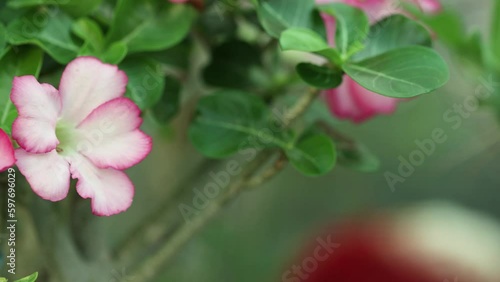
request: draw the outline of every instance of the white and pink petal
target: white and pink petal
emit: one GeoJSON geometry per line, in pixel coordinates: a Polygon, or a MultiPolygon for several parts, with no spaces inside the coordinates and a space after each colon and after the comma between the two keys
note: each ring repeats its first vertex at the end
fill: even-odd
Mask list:
{"type": "Polygon", "coordinates": [[[83,156],[74,156],[70,158],[72,177],[78,179],[76,188],[80,196],[91,199],[92,210],[95,215],[102,216],[109,216],[120,213],[128,209],[132,204],[134,193],[134,187],[132,182],[124,172],[112,169],[102,169],[95,166],[90,160],[83,156]]]}
{"type": "Polygon", "coordinates": [[[68,64],[62,75],[59,89],[62,99],[62,115],[65,120],[76,125],[86,118],[94,109],[111,100],[123,96],[126,90],[128,79],[126,75],[123,71],[119,70],[117,66],[106,64],[96,58],[90,57],[79,57],[68,64]]]}
{"type": "Polygon", "coordinates": [[[31,153],[46,153],[55,149],[59,142],[56,136],[56,125],[61,109],[61,102],[59,94],[57,90],[48,84],[41,84],[32,76],[15,77],[11,94],[11,99],[18,111],[19,115],[13,125],[12,136],[22,148],[31,153]]]}
{"type": "Polygon", "coordinates": [[[137,164],[141,161],[150,153],[152,146],[152,141],[150,137],[138,129],[142,122],[142,118],[140,118],[140,110],[129,98],[117,98],[102,105],[96,109],[78,126],[78,130],[85,139],[84,145],[79,147],[79,152],[87,157],[97,166],[101,168],[112,168],[121,170],[129,168],[137,164]]]}
{"type": "Polygon", "coordinates": [[[48,153],[38,154],[29,153],[22,149],[16,149],[15,154],[17,161],[17,165],[20,171],[26,178],[34,192],[42,198],[51,201],[59,201],[67,197],[70,185],[70,175],[69,164],[63,157],[59,156],[55,150],[48,153]]]}

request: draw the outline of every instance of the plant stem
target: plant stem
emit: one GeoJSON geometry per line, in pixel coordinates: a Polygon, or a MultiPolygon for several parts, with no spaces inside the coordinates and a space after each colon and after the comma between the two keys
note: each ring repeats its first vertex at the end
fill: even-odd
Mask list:
{"type": "MultiPolygon", "coordinates": [[[[227,204],[237,197],[246,187],[251,186],[260,185],[271,178],[282,170],[286,162],[284,154],[282,152],[276,163],[270,168],[257,176],[253,176],[274,156],[266,151],[262,151],[257,154],[255,159],[246,166],[239,179],[230,185],[226,192],[221,196],[215,199],[193,219],[190,221],[186,221],[178,226],[172,231],[172,235],[165,238],[165,243],[159,247],[155,253],[141,262],[135,271],[132,276],[138,281],[151,281],[157,274],[164,264],[171,260],[178,251],[207,223],[227,204]]],[[[311,89],[295,103],[295,104],[285,115],[283,122],[284,128],[288,127],[303,115],[319,93],[320,91],[316,89],[311,89]]]]}
{"type": "Polygon", "coordinates": [[[283,121],[283,126],[286,127],[290,126],[290,125],[304,114],[307,109],[319,94],[320,90],[312,88],[305,94],[307,95],[302,96],[295,104],[286,114],[283,121]]]}
{"type": "Polygon", "coordinates": [[[279,157],[275,162],[275,163],[262,173],[259,175],[249,180],[246,184],[247,187],[251,188],[259,186],[266,182],[270,180],[285,168],[286,164],[288,161],[285,154],[281,152],[279,157]]]}
{"type": "Polygon", "coordinates": [[[123,267],[127,265],[137,256],[137,252],[145,250],[145,246],[151,245],[161,237],[160,235],[167,231],[173,225],[175,229],[175,223],[169,224],[172,214],[177,211],[176,203],[189,193],[190,196],[193,190],[184,188],[189,187],[195,187],[196,176],[204,175],[208,171],[213,168],[217,161],[209,160],[205,160],[177,186],[173,190],[162,202],[161,205],[146,217],[131,233],[115,250],[114,257],[118,258],[117,265],[123,267]]]}
{"type": "Polygon", "coordinates": [[[163,246],[161,246],[155,254],[144,261],[132,275],[138,281],[151,281],[165,263],[166,263],[175,255],[178,250],[188,242],[190,238],[194,235],[211,219],[217,214],[219,210],[237,196],[243,189],[249,178],[263,165],[268,161],[269,156],[269,152],[262,151],[257,156],[255,160],[248,165],[240,178],[230,186],[224,195],[209,203],[207,207],[201,211],[199,215],[190,221],[185,221],[163,246]]]}

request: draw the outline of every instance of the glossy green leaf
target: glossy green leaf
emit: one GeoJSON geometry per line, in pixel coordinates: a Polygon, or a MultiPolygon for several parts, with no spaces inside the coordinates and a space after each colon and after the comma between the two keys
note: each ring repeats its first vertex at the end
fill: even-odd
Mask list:
{"type": "Polygon", "coordinates": [[[165,124],[169,122],[178,112],[180,107],[180,103],[181,85],[179,81],[174,79],[170,77],[166,77],[166,81],[165,90],[160,101],[152,108],[154,118],[160,123],[165,124]]]}
{"type": "Polygon", "coordinates": [[[321,51],[330,47],[324,38],[319,35],[313,31],[308,29],[302,28],[291,28],[286,30],[281,34],[280,39],[280,43],[282,50],[286,51],[288,50],[292,50],[308,52],[316,52],[321,51]]]}
{"type": "Polygon", "coordinates": [[[128,81],[126,96],[130,98],[143,110],[152,107],[160,100],[165,88],[165,79],[162,70],[161,65],[155,61],[146,57],[141,56],[137,57],[129,57],[119,65],[120,69],[126,72],[129,80],[128,81]]]}
{"type": "Polygon", "coordinates": [[[101,59],[105,62],[112,64],[117,64],[121,62],[126,56],[128,51],[127,46],[124,42],[119,41],[114,43],[105,50],[100,56],[101,59]]]}
{"type": "Polygon", "coordinates": [[[102,0],[84,0],[86,1],[78,0],[66,0],[62,1],[52,0],[8,0],[8,6],[12,8],[26,8],[43,5],[55,5],[74,17],[81,17],[87,15],[98,7],[102,0]]]}
{"type": "Polygon", "coordinates": [[[10,133],[12,124],[14,120],[17,116],[17,112],[10,100],[10,94],[12,86],[12,81],[15,76],[30,75],[38,76],[41,68],[43,57],[43,52],[39,48],[31,47],[20,47],[22,48],[11,49],[0,61],[0,87],[0,127],[7,132],[10,133]]]}
{"type": "Polygon", "coordinates": [[[393,15],[380,21],[371,27],[367,39],[364,44],[365,48],[353,56],[353,60],[361,60],[379,55],[388,51],[395,49],[414,45],[431,46],[432,39],[427,29],[417,22],[401,15],[393,15]]]}
{"type": "Polygon", "coordinates": [[[309,29],[301,28],[291,28],[286,30],[281,34],[280,39],[280,44],[283,51],[291,50],[315,53],[326,58],[330,61],[336,65],[341,65],[342,61],[340,55],[336,49],[330,47],[324,38],[314,31],[309,29]]]}
{"type": "Polygon", "coordinates": [[[302,173],[309,176],[317,176],[326,174],[333,169],[336,161],[336,150],[333,142],[327,135],[314,135],[308,137],[297,144],[291,149],[286,151],[287,156],[293,166],[302,173]]]}
{"type": "Polygon", "coordinates": [[[16,282],[35,282],[37,280],[38,276],[38,272],[36,272],[28,276],[15,281],[16,282]]]}
{"type": "Polygon", "coordinates": [[[336,20],[336,24],[337,28],[335,37],[336,39],[336,44],[344,60],[348,59],[352,55],[363,48],[363,42],[367,35],[369,30],[369,22],[368,18],[362,10],[345,4],[337,3],[332,3],[334,4],[318,5],[320,11],[332,15],[336,20]]]}
{"type": "Polygon", "coordinates": [[[116,7],[114,18],[107,40],[110,45],[112,42],[121,41],[127,44],[128,52],[133,53],[144,51],[154,51],[166,49],[177,44],[187,35],[196,16],[196,13],[190,5],[174,5],[169,3],[169,1],[159,1],[147,0],[141,1],[119,0],[116,7]]]}
{"type": "Polygon", "coordinates": [[[245,89],[250,88],[256,84],[252,76],[252,70],[262,65],[260,49],[256,46],[250,44],[239,40],[232,40],[223,43],[213,49],[212,58],[210,62],[203,71],[203,77],[206,83],[213,86],[237,89],[245,89]]]}
{"type": "Polygon", "coordinates": [[[40,47],[59,63],[66,64],[77,56],[80,47],[76,45],[71,37],[71,29],[73,22],[69,16],[57,9],[45,8],[37,12],[32,12],[27,14],[21,18],[15,20],[10,23],[7,28],[8,36],[8,42],[14,45],[34,44],[40,47]],[[45,22],[40,20],[41,16],[45,18],[45,22]]]}
{"type": "Polygon", "coordinates": [[[189,132],[190,140],[197,149],[206,156],[213,158],[224,158],[246,148],[277,147],[286,148],[290,148],[294,145],[283,139],[284,134],[281,132],[274,133],[269,126],[270,112],[266,104],[257,97],[248,93],[232,90],[225,90],[203,98],[198,102],[198,115],[190,127],[189,132]]]}
{"type": "Polygon", "coordinates": [[[281,33],[285,30],[292,27],[312,28],[314,26],[315,16],[314,5],[314,0],[259,0],[257,7],[257,12],[261,23],[265,30],[273,37],[279,38],[281,33]]]}
{"type": "Polygon", "coordinates": [[[381,55],[358,62],[344,64],[344,71],[358,83],[367,89],[385,96],[400,98],[407,98],[412,97],[430,92],[444,85],[449,80],[449,73],[447,65],[441,57],[433,50],[429,48],[418,46],[413,46],[390,51],[381,55]]]}
{"type": "Polygon", "coordinates": [[[326,67],[316,65],[309,63],[301,63],[296,68],[297,72],[302,79],[303,80],[310,85],[319,89],[330,89],[338,87],[342,81],[342,72],[326,67]]]}
{"type": "Polygon", "coordinates": [[[97,53],[101,52],[104,47],[104,36],[102,31],[99,25],[93,20],[89,18],[82,18],[73,23],[72,28],[72,32],[83,40],[88,43],[92,50],[93,50],[97,53]]]}

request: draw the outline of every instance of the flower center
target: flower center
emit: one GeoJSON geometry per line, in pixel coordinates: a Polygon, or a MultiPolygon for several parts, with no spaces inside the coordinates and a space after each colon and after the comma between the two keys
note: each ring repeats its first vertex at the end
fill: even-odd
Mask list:
{"type": "Polygon", "coordinates": [[[78,134],[77,133],[77,129],[72,125],[65,123],[62,121],[58,121],[56,127],[56,136],[59,142],[59,144],[56,148],[57,153],[61,155],[68,155],[76,151],[78,142],[77,139],[78,134]]]}

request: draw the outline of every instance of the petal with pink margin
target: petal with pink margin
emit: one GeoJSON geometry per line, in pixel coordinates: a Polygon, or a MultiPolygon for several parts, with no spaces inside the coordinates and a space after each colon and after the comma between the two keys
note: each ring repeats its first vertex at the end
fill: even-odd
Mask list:
{"type": "Polygon", "coordinates": [[[1,129],[0,130],[0,172],[5,170],[10,167],[14,164],[16,159],[15,160],[14,150],[9,136],[1,129]]]}
{"type": "Polygon", "coordinates": [[[370,91],[364,88],[358,84],[348,76],[344,76],[343,83],[338,88],[325,91],[326,100],[333,114],[342,119],[348,119],[352,120],[356,123],[360,123],[365,121],[376,115],[383,114],[392,114],[396,109],[397,103],[403,99],[399,99],[383,96],[370,91]]]}
{"type": "Polygon", "coordinates": [[[20,116],[14,122],[12,132],[13,137],[24,150],[33,153],[46,153],[54,150],[59,143],[55,130],[57,121],[61,108],[61,101],[58,91],[50,85],[46,84],[41,84],[32,76],[14,77],[11,99],[13,103],[17,108],[20,116]]]}
{"type": "Polygon", "coordinates": [[[84,156],[80,155],[75,155],[67,159],[70,161],[70,168],[72,177],[78,179],[76,187],[77,191],[82,198],[91,198],[91,203],[93,214],[100,216],[109,216],[120,213],[128,209],[132,204],[134,193],[134,187],[131,181],[125,173],[121,171],[112,169],[101,169],[97,167],[88,159],[84,156]]]}
{"type": "Polygon", "coordinates": [[[68,64],[62,75],[59,89],[62,100],[62,116],[66,122],[70,122],[76,125],[86,118],[93,110],[102,104],[113,99],[123,96],[126,90],[126,86],[128,81],[127,75],[123,71],[119,70],[117,66],[106,64],[93,57],[79,57],[68,64]]]}
{"type": "Polygon", "coordinates": [[[79,152],[87,157],[99,168],[112,168],[120,170],[129,168],[141,162],[150,152],[152,148],[152,139],[147,135],[138,129],[142,123],[142,119],[140,116],[140,110],[134,102],[127,98],[117,98],[102,105],[93,111],[77,128],[88,142],[82,142],[80,147],[79,152]]]}
{"type": "Polygon", "coordinates": [[[67,197],[70,185],[70,176],[69,163],[62,157],[57,154],[55,150],[44,154],[33,154],[20,149],[18,149],[14,152],[17,159],[17,165],[20,171],[26,178],[34,192],[42,198],[51,201],[59,201],[67,197]]]}

